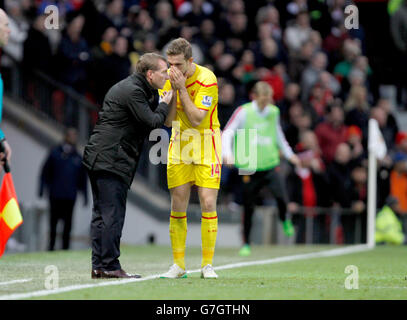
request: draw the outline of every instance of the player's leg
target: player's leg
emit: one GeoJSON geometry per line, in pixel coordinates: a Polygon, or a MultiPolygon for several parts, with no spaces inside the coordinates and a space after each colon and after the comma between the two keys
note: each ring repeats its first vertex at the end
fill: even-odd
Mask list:
{"type": "Polygon", "coordinates": [[[283,230],[286,236],[290,237],[294,235],[294,228],[291,219],[287,215],[287,207],[288,199],[286,187],[283,179],[280,172],[280,167],[277,167],[268,171],[267,176],[268,185],[274,196],[277,203],[279,214],[279,218],[283,225],[283,230]]]}
{"type": "Polygon", "coordinates": [[[171,199],[171,209],[169,229],[174,264],[170,267],[169,271],[161,275],[161,278],[186,278],[185,265],[185,247],[187,232],[187,217],[186,213],[190,197],[191,183],[187,183],[170,189],[171,199]]]}
{"type": "Polygon", "coordinates": [[[52,251],[54,250],[56,239],[56,233],[57,225],[59,218],[59,213],[60,209],[59,200],[50,197],[50,235],[49,250],[52,251]]]}
{"type": "Polygon", "coordinates": [[[239,252],[239,255],[244,256],[248,256],[251,254],[250,241],[250,237],[252,225],[252,219],[255,208],[257,196],[260,190],[265,184],[264,179],[264,172],[257,172],[252,175],[248,175],[242,176],[243,202],[243,212],[242,216],[243,232],[243,245],[239,252]]]}
{"type": "Polygon", "coordinates": [[[174,263],[180,267],[185,270],[185,247],[187,232],[187,217],[186,213],[189,201],[191,188],[191,182],[186,183],[186,184],[170,189],[171,199],[171,207],[170,224],[169,229],[172,247],[174,263]]]}
{"type": "Polygon", "coordinates": [[[202,187],[198,187],[198,193],[201,206],[202,215],[201,220],[201,228],[202,250],[202,260],[201,262],[202,272],[201,276],[205,278],[218,278],[212,267],[217,235],[218,227],[218,220],[216,208],[217,197],[218,193],[218,189],[202,187]]]}
{"type": "Polygon", "coordinates": [[[63,239],[63,250],[68,250],[70,246],[70,241],[72,222],[73,212],[75,201],[69,199],[64,201],[63,220],[64,218],[63,239]]]}

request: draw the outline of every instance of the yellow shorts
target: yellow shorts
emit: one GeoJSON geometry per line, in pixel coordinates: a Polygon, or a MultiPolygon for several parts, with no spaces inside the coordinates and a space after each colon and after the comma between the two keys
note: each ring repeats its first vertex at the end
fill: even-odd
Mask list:
{"type": "Polygon", "coordinates": [[[212,134],[203,136],[193,136],[187,133],[175,133],[171,138],[168,151],[167,176],[168,188],[170,189],[190,182],[198,186],[208,188],[219,189],[220,185],[221,171],[221,142],[220,131],[218,130],[212,134]]]}

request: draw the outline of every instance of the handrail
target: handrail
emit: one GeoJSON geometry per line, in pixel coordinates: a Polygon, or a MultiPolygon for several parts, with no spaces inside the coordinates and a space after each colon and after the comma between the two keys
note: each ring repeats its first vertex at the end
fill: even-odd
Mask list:
{"type": "MultiPolygon", "coordinates": [[[[82,95],[78,93],[72,88],[51,77],[43,72],[37,69],[32,69],[31,72],[43,80],[48,84],[57,88],[67,94],[71,98],[79,102],[86,107],[91,110],[99,110],[99,106],[91,102],[82,95]]],[[[23,64],[12,56],[7,52],[3,50],[2,55],[4,55],[13,62],[13,64],[17,65],[18,67],[23,69],[23,64]]]]}

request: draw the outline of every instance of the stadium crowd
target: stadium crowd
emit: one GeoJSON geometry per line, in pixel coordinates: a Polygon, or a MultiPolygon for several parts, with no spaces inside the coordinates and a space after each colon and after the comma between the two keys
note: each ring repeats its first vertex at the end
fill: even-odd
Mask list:
{"type": "MultiPolygon", "coordinates": [[[[213,70],[218,78],[219,96],[219,119],[223,128],[237,107],[250,99],[250,90],[254,83],[260,80],[268,82],[273,89],[273,100],[280,109],[282,127],[290,145],[302,160],[302,170],[290,169],[287,173],[290,212],[294,213],[303,208],[344,208],[361,215],[366,223],[367,185],[367,133],[369,117],[377,120],[389,151],[385,159],[379,163],[378,188],[378,207],[383,206],[388,195],[392,195],[399,200],[398,213],[407,215],[407,134],[399,130],[393,111],[392,101],[377,94],[379,83],[366,55],[366,41],[362,24],[358,29],[346,30],[344,8],[352,1],[340,0],[315,1],[297,0],[288,1],[198,0],[147,1],[141,0],[107,0],[103,1],[79,0],[52,1],[48,0],[5,0],[5,7],[10,17],[11,34],[10,43],[4,50],[27,68],[40,70],[82,94],[96,104],[101,105],[105,94],[112,85],[131,74],[139,57],[146,52],[164,52],[167,42],[180,36],[193,43],[193,55],[196,62],[213,70]],[[58,5],[60,30],[46,30],[44,9],[51,4],[58,5]]],[[[343,238],[337,241],[352,242],[356,215],[342,216],[343,238]]],[[[232,194],[235,171],[223,168],[223,192],[232,194]]],[[[323,242],[322,231],[330,215],[321,217],[318,240],[323,242]]],[[[304,236],[300,231],[297,241],[304,242],[304,236]]],[[[298,219],[297,224],[304,226],[304,220],[298,219]]],[[[399,10],[406,10],[406,5],[402,4],[399,10]]],[[[306,214],[315,215],[313,211],[308,210],[306,214]]]]}

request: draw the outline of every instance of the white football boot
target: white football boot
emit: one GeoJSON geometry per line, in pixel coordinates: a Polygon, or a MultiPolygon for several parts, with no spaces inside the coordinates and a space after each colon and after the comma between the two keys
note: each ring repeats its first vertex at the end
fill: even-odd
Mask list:
{"type": "Polygon", "coordinates": [[[179,278],[187,278],[187,275],[185,270],[180,267],[176,264],[174,264],[170,267],[169,271],[161,275],[160,278],[168,278],[172,279],[179,278]]]}
{"type": "Polygon", "coordinates": [[[213,266],[209,264],[205,266],[204,266],[201,271],[201,278],[208,279],[214,279],[218,278],[218,276],[215,272],[213,267],[211,267],[213,266]]]}

